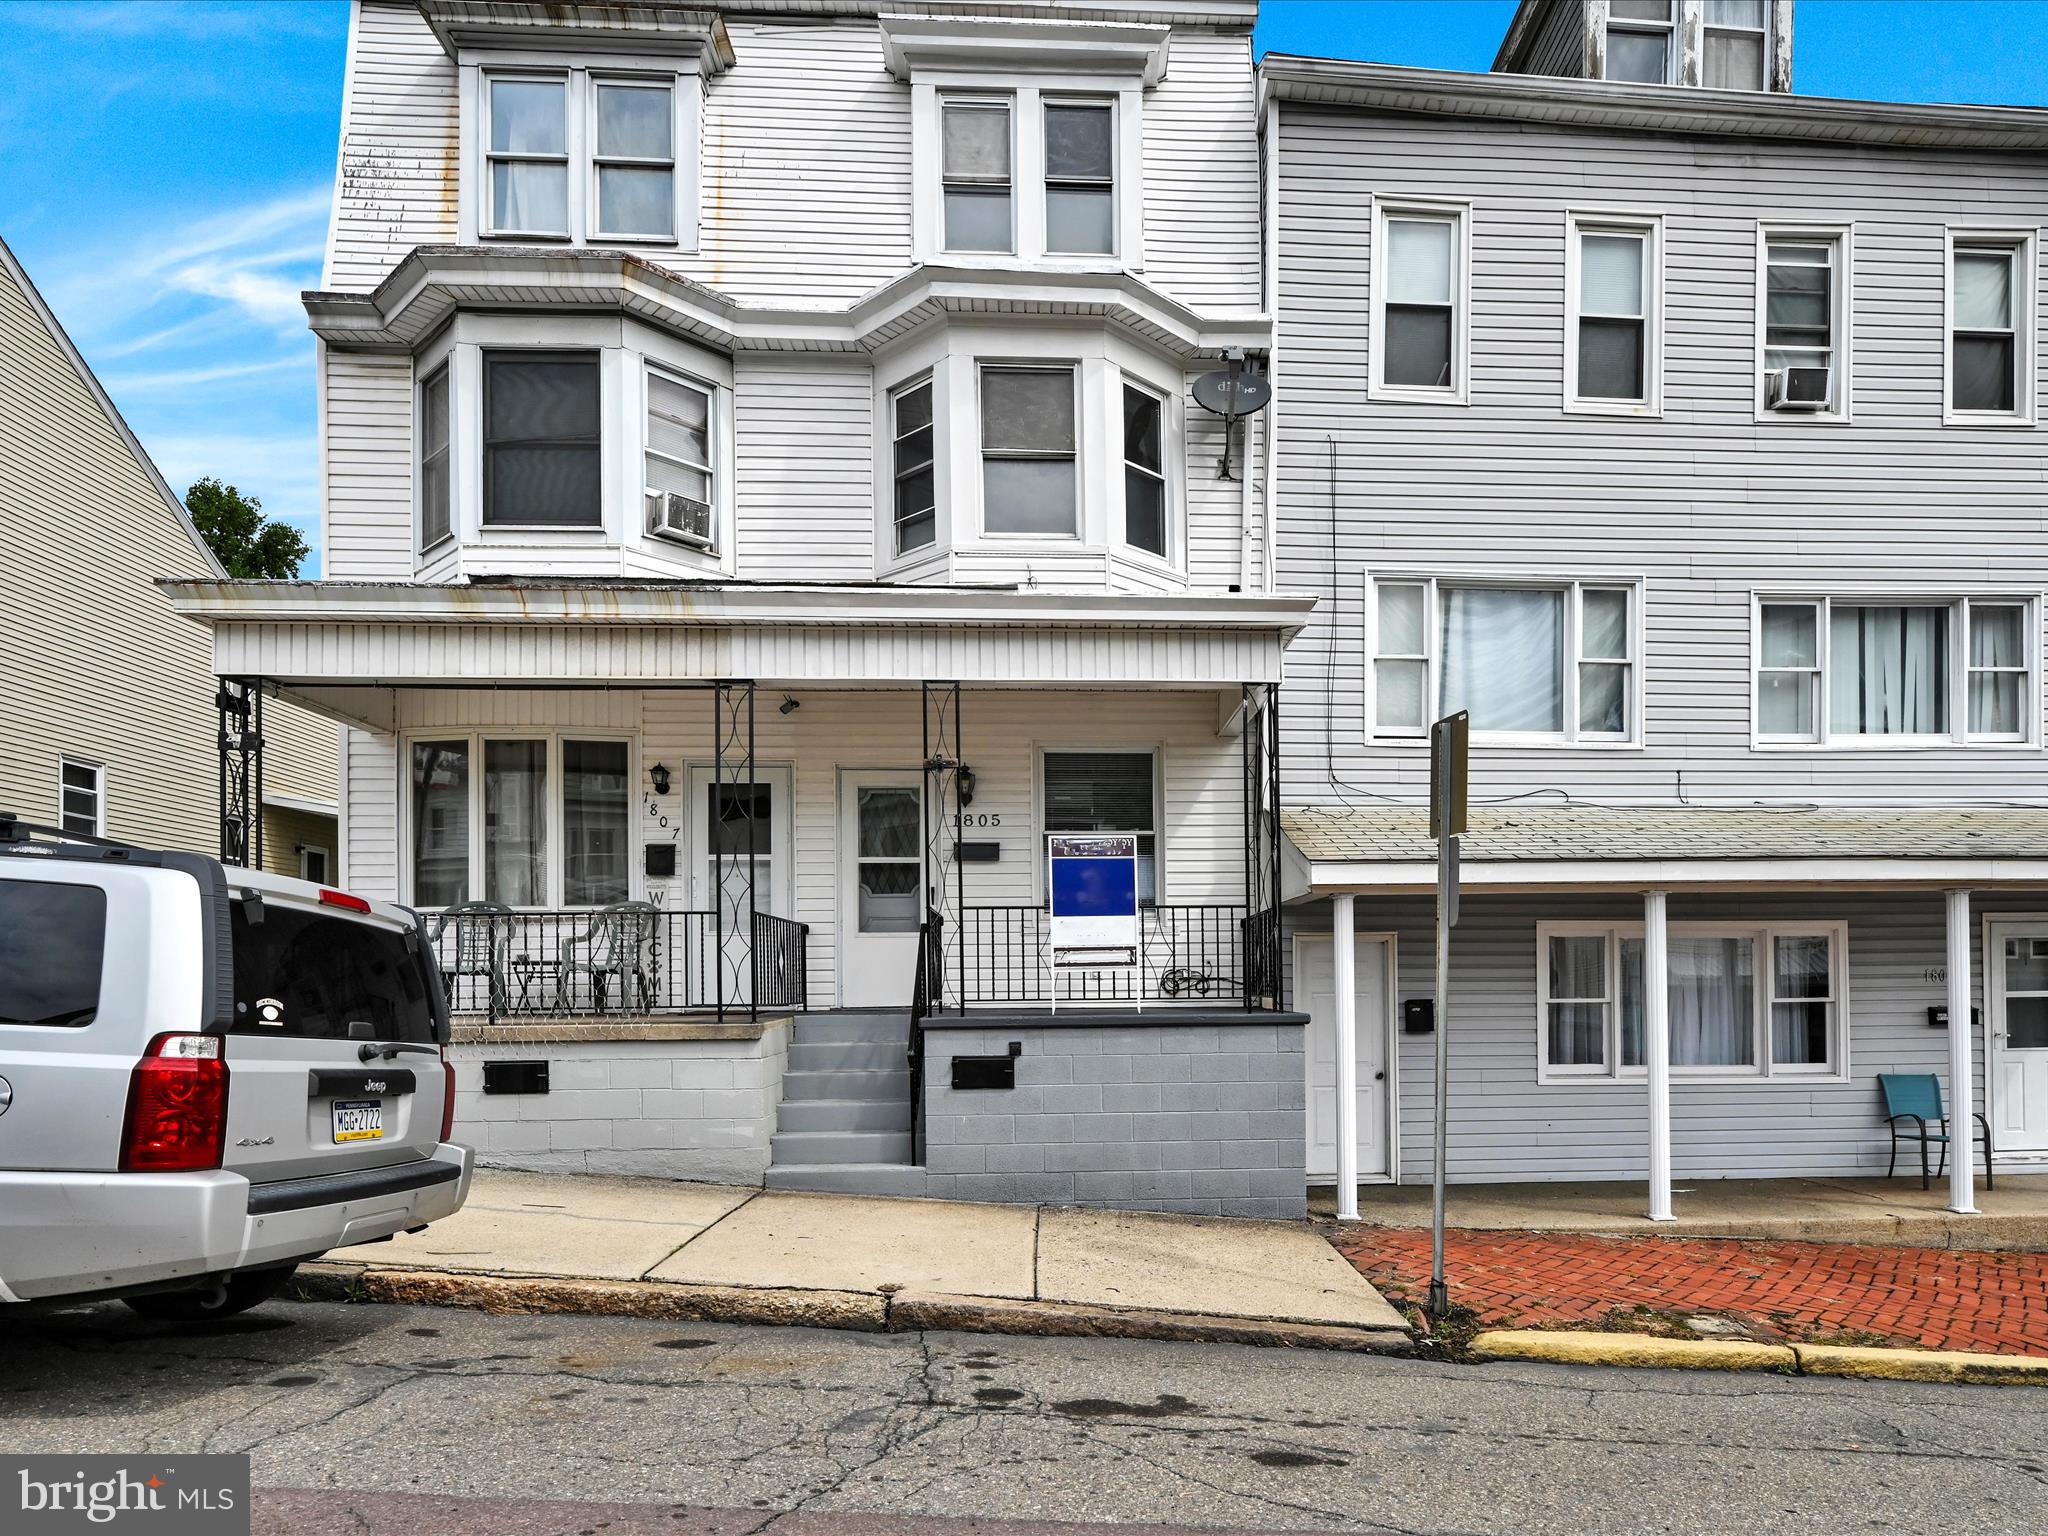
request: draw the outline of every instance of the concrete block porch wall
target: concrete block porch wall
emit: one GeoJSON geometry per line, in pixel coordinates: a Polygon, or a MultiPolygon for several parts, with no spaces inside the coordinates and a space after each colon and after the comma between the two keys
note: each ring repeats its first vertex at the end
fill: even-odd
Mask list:
{"type": "Polygon", "coordinates": [[[990,1201],[1021,1201],[1236,1216],[1299,1218],[1306,1214],[1304,1021],[1297,1015],[1276,1015],[1276,1022],[1186,1022],[1135,1014],[1127,1021],[1066,1024],[1042,1018],[1024,1024],[928,1027],[926,1039],[926,1192],[933,1196],[990,1201]],[[955,1090],[951,1085],[954,1056],[1006,1055],[1019,1043],[1014,1089],[955,1090]]]}

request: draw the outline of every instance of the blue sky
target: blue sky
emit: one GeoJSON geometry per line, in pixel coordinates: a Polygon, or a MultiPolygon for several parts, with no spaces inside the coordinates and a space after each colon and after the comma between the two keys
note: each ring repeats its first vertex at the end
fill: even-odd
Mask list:
{"type": "MultiPolygon", "coordinates": [[[[15,0],[0,7],[0,229],[176,489],[210,473],[236,484],[313,536],[318,521],[312,345],[296,295],[317,284],[334,169],[347,19],[346,0],[15,0]]],[[[2048,105],[2048,0],[1798,0],[1795,81],[1801,92],[1855,97],[2048,105]]],[[[1448,69],[1487,69],[1515,0],[1265,0],[1258,47],[1448,69]]]]}

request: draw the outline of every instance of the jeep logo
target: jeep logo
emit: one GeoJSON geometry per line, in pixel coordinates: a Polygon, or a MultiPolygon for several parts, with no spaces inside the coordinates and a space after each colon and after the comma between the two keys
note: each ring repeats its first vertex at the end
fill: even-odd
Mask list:
{"type": "Polygon", "coordinates": [[[362,1086],[364,1091],[381,1094],[388,1091],[388,1086],[386,1080],[365,1079],[362,1086]]]}

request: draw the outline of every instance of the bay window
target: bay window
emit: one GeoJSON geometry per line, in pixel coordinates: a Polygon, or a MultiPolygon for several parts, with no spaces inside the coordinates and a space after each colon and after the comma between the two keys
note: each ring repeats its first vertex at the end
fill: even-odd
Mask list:
{"type": "Polygon", "coordinates": [[[1045,242],[1048,253],[1110,254],[1116,249],[1114,108],[1108,103],[1047,100],[1043,103],[1045,207],[1045,242]]]}
{"type": "Polygon", "coordinates": [[[933,397],[933,384],[929,378],[896,391],[889,399],[892,422],[892,464],[894,551],[899,556],[934,544],[936,534],[936,508],[933,397]]]}
{"type": "Polygon", "coordinates": [[[411,740],[408,751],[409,899],[416,906],[438,909],[478,899],[515,908],[596,907],[629,899],[631,746],[624,739],[454,732],[411,740]]]}
{"type": "Polygon", "coordinates": [[[2023,743],[2034,739],[2035,689],[2034,605],[2018,599],[1882,602],[1837,598],[1760,600],[1756,619],[1755,716],[1759,742],[1824,744],[1898,742],[2023,743]]]}
{"type": "Polygon", "coordinates": [[[1536,741],[1623,744],[1637,739],[1637,590],[1630,585],[1571,582],[1505,585],[1473,581],[1390,577],[1374,582],[1369,630],[1374,644],[1369,686],[1373,729],[1379,736],[1420,738],[1433,718],[1466,710],[1475,734],[1536,741]]]}
{"type": "Polygon", "coordinates": [[[947,251],[1008,253],[1014,250],[1011,104],[1007,97],[962,97],[946,99],[941,110],[941,176],[943,192],[943,245],[947,251]]]}
{"type": "Polygon", "coordinates": [[[702,549],[715,550],[718,539],[715,495],[713,390],[666,370],[650,366],[646,371],[645,484],[649,532],[702,549]]]}
{"type": "Polygon", "coordinates": [[[1571,215],[1568,221],[1567,274],[1569,320],[1566,356],[1565,402],[1568,409],[1618,411],[1628,414],[1655,413],[1660,402],[1660,232],[1654,221],[1571,215]]]}
{"type": "Polygon", "coordinates": [[[449,468],[450,422],[450,396],[449,369],[445,364],[426,379],[418,394],[419,446],[420,549],[427,550],[450,536],[452,525],[451,486],[449,468]]]}
{"type": "MultiPolygon", "coordinates": [[[[1668,930],[1666,989],[1670,1063],[1675,1075],[1699,1077],[1832,1077],[1844,1074],[1846,926],[1838,921],[1766,923],[1672,923],[1668,930]]],[[[1545,1081],[1640,1079],[1645,1069],[1644,947],[1641,925],[1571,922],[1538,925],[1538,1076],[1545,1081]]]]}
{"type": "Polygon", "coordinates": [[[602,525],[599,366],[596,352],[490,351],[483,356],[483,521],[487,527],[597,527],[602,525]]]}
{"type": "Polygon", "coordinates": [[[1167,557],[1166,484],[1163,450],[1163,400],[1149,391],[1127,385],[1123,389],[1124,542],[1161,558],[1167,557]]]}
{"type": "Polygon", "coordinates": [[[980,370],[983,529],[986,533],[1077,536],[1076,374],[1073,366],[982,366],[980,370]]]}

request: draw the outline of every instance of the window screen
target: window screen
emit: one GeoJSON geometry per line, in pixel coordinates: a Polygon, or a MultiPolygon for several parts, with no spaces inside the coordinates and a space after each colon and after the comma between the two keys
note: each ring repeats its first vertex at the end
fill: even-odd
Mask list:
{"type": "Polygon", "coordinates": [[[942,171],[945,245],[948,250],[1006,252],[1013,248],[1012,223],[1010,109],[1006,99],[948,100],[942,112],[942,171]]]}
{"type": "Polygon", "coordinates": [[[1114,249],[1113,114],[1108,104],[1048,103],[1044,107],[1046,210],[1046,245],[1049,252],[1108,253],[1114,249]]]}
{"type": "Polygon", "coordinates": [[[0,1025],[85,1026],[96,1018],[104,957],[106,920],[106,895],[95,886],[39,881],[0,881],[0,1025]]]}
{"type": "Polygon", "coordinates": [[[600,526],[602,521],[598,358],[595,353],[490,354],[485,357],[484,468],[485,522],[499,526],[600,526]]]}
{"type": "Polygon", "coordinates": [[[984,459],[984,525],[988,532],[1069,535],[1076,533],[1075,382],[1072,368],[988,368],[981,370],[982,444],[984,459]]]}

